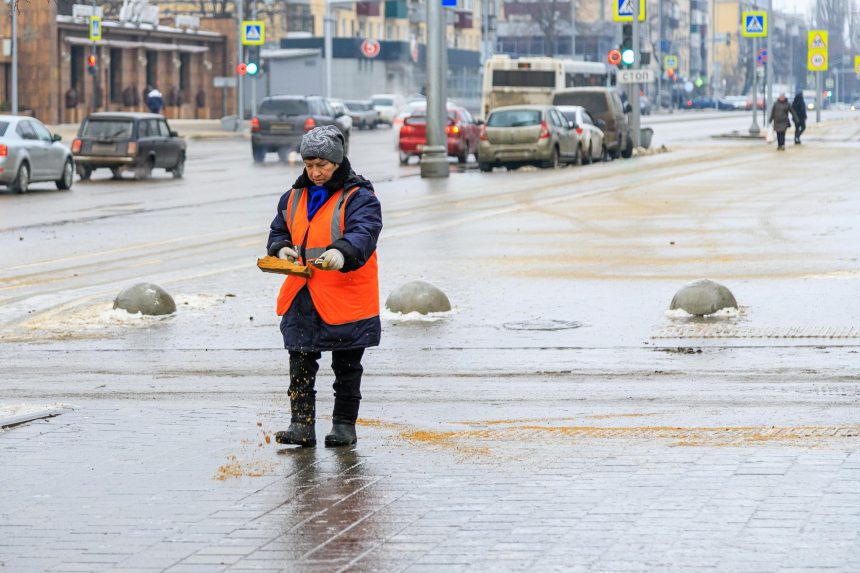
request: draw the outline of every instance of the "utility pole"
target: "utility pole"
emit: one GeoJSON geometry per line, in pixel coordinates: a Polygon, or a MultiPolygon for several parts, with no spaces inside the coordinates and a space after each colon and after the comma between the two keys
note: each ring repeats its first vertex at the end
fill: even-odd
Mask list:
{"type": "Polygon", "coordinates": [[[325,69],[325,97],[330,98],[332,95],[332,79],[333,53],[333,31],[332,33],[333,18],[330,0],[325,0],[325,10],[323,23],[324,35],[325,69]]]}
{"type": "MultiPolygon", "coordinates": [[[[257,110],[257,79],[262,71],[258,69],[256,74],[251,77],[251,117],[255,117],[257,110]]],[[[257,19],[257,0],[251,0],[252,4],[252,15],[251,20],[256,21],[257,19]]],[[[259,52],[261,48],[258,46],[251,46],[251,53],[252,55],[259,52]]],[[[259,66],[260,61],[259,57],[253,60],[259,66]]]]}
{"type": "MultiPolygon", "coordinates": [[[[244,61],[244,49],[242,41],[244,31],[242,24],[244,17],[244,0],[236,0],[237,14],[237,24],[239,28],[237,36],[237,66],[244,61]]],[[[244,112],[244,80],[245,76],[241,75],[234,71],[237,75],[237,113],[236,132],[242,131],[244,112]]]]}
{"type": "MultiPolygon", "coordinates": [[[[772,101],[773,83],[773,75],[772,71],[774,58],[774,55],[771,50],[771,40],[774,21],[773,16],[773,0],[768,0],[767,11],[767,19],[769,23],[766,39],[766,51],[767,55],[764,64],[764,71],[765,75],[764,82],[764,117],[766,118],[771,106],[772,101]]],[[[762,120],[767,124],[767,119],[762,120]]]]}
{"type": "Polygon", "coordinates": [[[443,51],[447,51],[446,28],[441,0],[427,0],[427,52],[426,56],[427,98],[426,145],[423,150],[421,158],[421,178],[446,178],[450,175],[447,159],[447,137],[445,129],[447,122],[447,111],[444,82],[447,78],[447,70],[443,67],[445,59],[443,51]]]}
{"type": "MultiPolygon", "coordinates": [[[[640,87],[638,83],[630,84],[629,102],[632,107],[631,119],[632,117],[631,134],[633,137],[633,146],[637,149],[640,145],[640,87]]],[[[641,64],[640,45],[639,13],[640,5],[639,0],[633,0],[631,3],[633,8],[632,33],[632,38],[634,57],[633,69],[638,70],[641,64]]]]}
{"type": "Polygon", "coordinates": [[[17,0],[10,0],[11,14],[11,57],[12,61],[11,76],[11,115],[18,115],[18,60],[17,37],[17,0]]]}
{"type": "Polygon", "coordinates": [[[758,136],[760,133],[760,128],[757,122],[757,66],[756,58],[757,46],[756,38],[752,37],[752,70],[753,74],[752,95],[752,108],[753,114],[752,123],[749,129],[750,136],[758,136]]]}
{"type": "Polygon", "coordinates": [[[662,88],[664,68],[663,39],[664,28],[663,25],[663,0],[658,0],[658,43],[656,52],[656,55],[659,73],[657,80],[657,109],[658,111],[662,109],[662,88]]]}
{"type": "MultiPolygon", "coordinates": [[[[96,45],[95,40],[91,40],[91,54],[95,59],[96,64],[93,69],[92,86],[92,96],[91,94],[92,106],[91,110],[94,114],[97,109],[99,90],[99,84],[98,79],[99,77],[100,63],[96,55],[96,45]]],[[[96,0],[92,0],[92,13],[89,22],[88,28],[92,28],[92,17],[96,17],[96,0]]],[[[92,35],[92,30],[89,31],[90,35],[92,35]]]]}

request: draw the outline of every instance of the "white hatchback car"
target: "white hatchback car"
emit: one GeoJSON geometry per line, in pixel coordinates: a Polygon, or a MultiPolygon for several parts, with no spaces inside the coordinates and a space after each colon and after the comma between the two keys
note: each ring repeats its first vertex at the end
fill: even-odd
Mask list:
{"type": "Polygon", "coordinates": [[[378,111],[379,117],[379,122],[392,126],[395,118],[402,107],[405,103],[404,97],[397,94],[375,94],[370,97],[374,108],[378,111]]]}

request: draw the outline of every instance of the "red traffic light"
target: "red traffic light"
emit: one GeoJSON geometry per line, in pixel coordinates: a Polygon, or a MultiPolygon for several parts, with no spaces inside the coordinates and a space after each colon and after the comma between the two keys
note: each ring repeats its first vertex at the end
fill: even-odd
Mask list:
{"type": "Polygon", "coordinates": [[[667,75],[669,78],[673,78],[675,74],[675,72],[674,68],[671,68],[671,67],[666,70],[667,75]]]}
{"type": "Polygon", "coordinates": [[[247,74],[247,64],[245,63],[239,63],[236,67],[236,72],[238,75],[243,76],[247,74]]]}
{"type": "Polygon", "coordinates": [[[608,53],[607,59],[609,63],[613,65],[617,65],[621,63],[622,56],[620,50],[612,49],[608,53]]]}
{"type": "Polygon", "coordinates": [[[88,66],[92,68],[96,66],[97,64],[97,60],[96,55],[92,54],[88,56],[87,61],[88,66]]]}

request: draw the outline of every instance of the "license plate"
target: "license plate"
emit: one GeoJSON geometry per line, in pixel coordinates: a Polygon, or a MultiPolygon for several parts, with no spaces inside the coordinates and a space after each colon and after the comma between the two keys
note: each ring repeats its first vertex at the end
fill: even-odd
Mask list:
{"type": "Polygon", "coordinates": [[[270,126],[271,131],[283,132],[287,132],[292,131],[293,127],[292,124],[280,124],[274,123],[270,126]]]}
{"type": "Polygon", "coordinates": [[[113,153],[116,149],[116,145],[111,143],[110,144],[106,143],[93,143],[91,149],[93,153],[113,153]]]}

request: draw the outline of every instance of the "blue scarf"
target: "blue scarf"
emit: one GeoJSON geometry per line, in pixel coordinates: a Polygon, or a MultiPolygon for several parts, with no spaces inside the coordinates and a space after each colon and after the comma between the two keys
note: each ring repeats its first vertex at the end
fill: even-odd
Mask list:
{"type": "Polygon", "coordinates": [[[329,190],[322,186],[311,186],[307,189],[309,191],[307,208],[308,212],[308,221],[311,221],[318,210],[324,204],[331,194],[329,190]]]}

